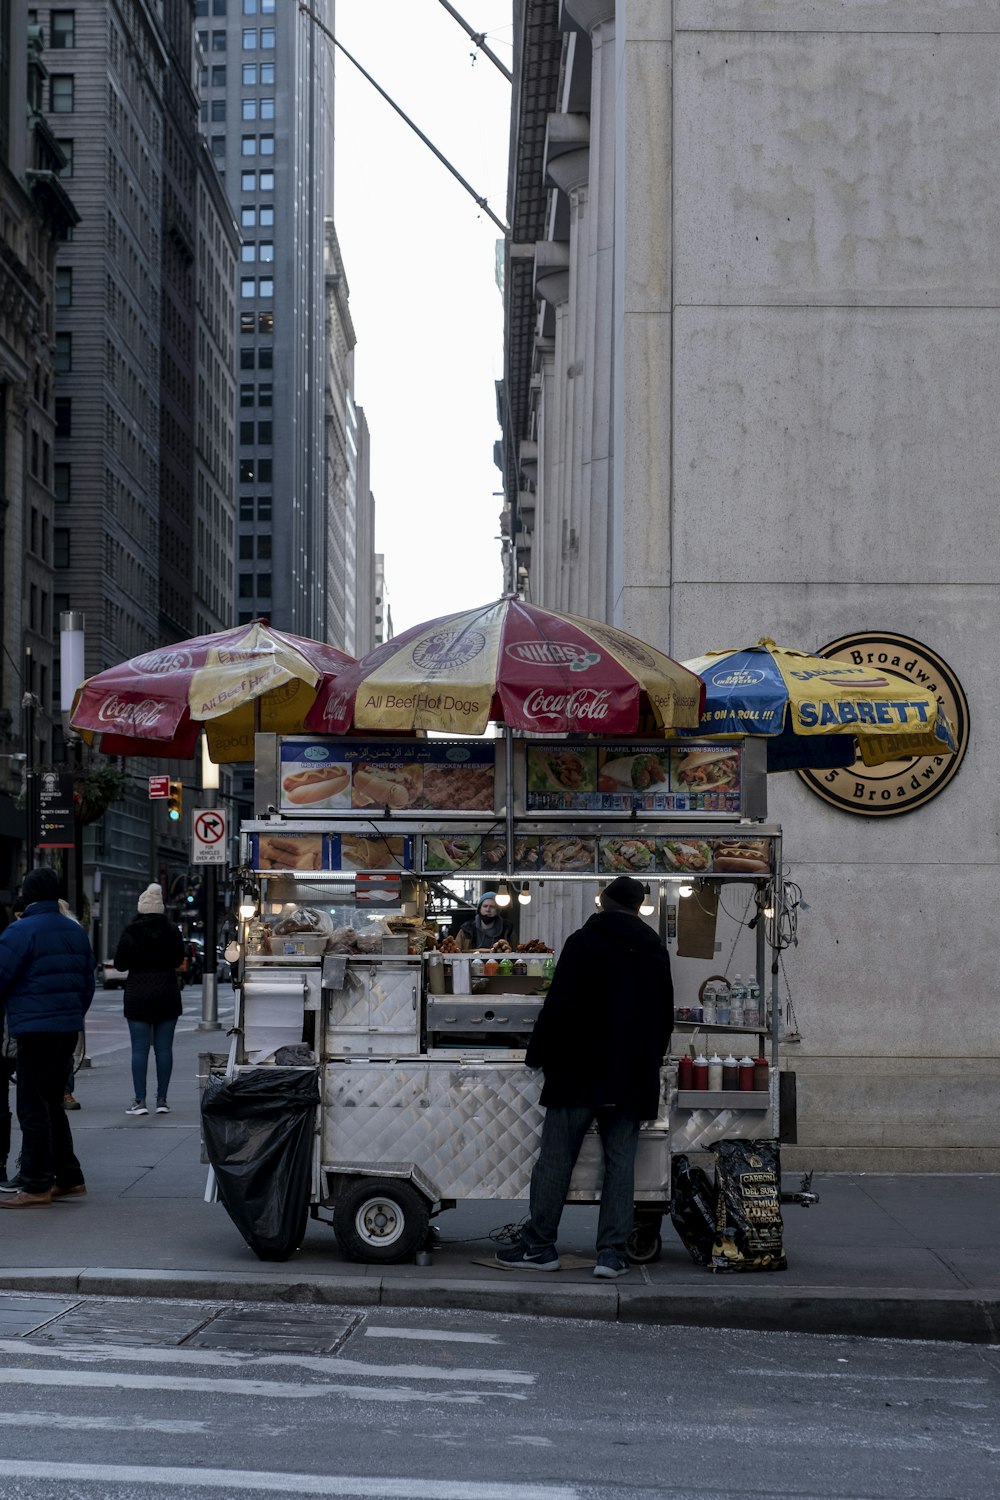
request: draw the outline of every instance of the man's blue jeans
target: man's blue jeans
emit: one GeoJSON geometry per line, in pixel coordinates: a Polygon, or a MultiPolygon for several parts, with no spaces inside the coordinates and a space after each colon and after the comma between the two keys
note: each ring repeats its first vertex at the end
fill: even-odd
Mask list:
{"type": "Polygon", "coordinates": [[[130,1020],[128,1024],[131,1040],[132,1054],[131,1059],[134,1094],[135,1100],[145,1101],[149,1051],[152,1046],[155,1060],[157,1084],[157,1101],[166,1101],[172,1070],[172,1047],[177,1018],[152,1023],[130,1020]]]}
{"type": "Polygon", "coordinates": [[[547,1108],[538,1156],[532,1173],[529,1201],[529,1219],[522,1231],[522,1240],[531,1252],[555,1245],[572,1173],[588,1128],[596,1118],[603,1148],[604,1174],[601,1192],[596,1250],[613,1250],[624,1257],[634,1221],[634,1166],[640,1126],[640,1119],[611,1106],[594,1110],[589,1107],[547,1108]]]}

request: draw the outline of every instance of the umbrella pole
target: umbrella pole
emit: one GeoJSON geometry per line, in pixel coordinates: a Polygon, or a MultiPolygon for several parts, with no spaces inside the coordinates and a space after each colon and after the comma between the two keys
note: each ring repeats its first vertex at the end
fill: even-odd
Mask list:
{"type": "Polygon", "coordinates": [[[514,760],[513,733],[510,727],[504,724],[504,745],[506,796],[505,810],[506,814],[506,855],[507,879],[509,885],[514,861],[514,812],[513,779],[514,760]]]}

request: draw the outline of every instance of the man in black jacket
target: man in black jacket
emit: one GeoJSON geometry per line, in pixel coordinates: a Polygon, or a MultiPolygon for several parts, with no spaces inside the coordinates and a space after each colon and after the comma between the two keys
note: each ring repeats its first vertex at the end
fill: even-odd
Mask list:
{"type": "Polygon", "coordinates": [[[627,1272],[626,1247],[634,1217],[634,1164],[641,1120],[656,1117],[660,1094],[660,1070],[673,1026],[673,994],[668,953],[655,933],[637,914],[645,893],[642,883],[624,875],[613,880],[601,894],[601,910],[567,940],[527,1049],[526,1064],[545,1073],[541,1101],[546,1110],[538,1156],[531,1178],[528,1220],[517,1244],[496,1252],[496,1263],[510,1269],[559,1270],[556,1235],[575,1163],[587,1130],[596,1118],[604,1156],[595,1277],[611,1279],[627,1272]]]}

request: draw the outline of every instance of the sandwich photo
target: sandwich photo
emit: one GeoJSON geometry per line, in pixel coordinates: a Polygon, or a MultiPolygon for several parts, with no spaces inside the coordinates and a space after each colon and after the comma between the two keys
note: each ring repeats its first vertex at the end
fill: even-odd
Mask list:
{"type": "Polygon", "coordinates": [[[350,782],[350,769],[345,765],[337,764],[303,766],[289,771],[282,777],[282,789],[283,803],[295,806],[314,806],[322,804],[346,791],[350,782]]]}
{"type": "Polygon", "coordinates": [[[598,790],[602,792],[644,792],[661,785],[666,788],[667,774],[663,763],[666,758],[649,752],[625,756],[616,755],[609,759],[603,760],[598,772],[598,790]]]}
{"type": "Polygon", "coordinates": [[[622,838],[604,838],[599,841],[599,868],[601,872],[616,873],[639,873],[655,868],[655,844],[652,839],[622,838]]]}
{"type": "Polygon", "coordinates": [[[718,750],[672,751],[671,769],[673,789],[677,791],[700,792],[732,790],[738,786],[739,766],[739,753],[728,746],[718,750]]]}
{"type": "Polygon", "coordinates": [[[700,872],[708,870],[712,862],[712,848],[708,842],[693,840],[664,840],[659,845],[659,861],[663,869],[668,870],[700,872]]]}
{"type": "Polygon", "coordinates": [[[414,765],[387,765],[359,762],[353,768],[352,793],[352,807],[388,807],[395,810],[422,806],[423,767],[414,765]]]}
{"type": "Polygon", "coordinates": [[[717,872],[732,873],[769,874],[768,844],[766,840],[743,839],[716,839],[714,843],[714,867],[717,872]]]}
{"type": "Polygon", "coordinates": [[[534,792],[578,792],[595,790],[596,751],[589,749],[578,750],[566,747],[549,747],[534,745],[529,747],[527,759],[527,778],[528,790],[534,792]]]}
{"type": "Polygon", "coordinates": [[[427,839],[425,845],[425,867],[430,870],[448,870],[478,867],[480,859],[480,838],[442,837],[427,839]]]}
{"type": "Polygon", "coordinates": [[[404,836],[359,835],[341,834],[341,869],[358,871],[394,869],[402,867],[404,860],[404,836]]]}

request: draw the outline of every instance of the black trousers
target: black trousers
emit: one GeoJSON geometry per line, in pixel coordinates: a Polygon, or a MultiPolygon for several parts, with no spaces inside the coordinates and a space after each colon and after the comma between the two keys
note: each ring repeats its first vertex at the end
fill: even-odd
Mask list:
{"type": "Polygon", "coordinates": [[[0,1165],[8,1160],[11,1142],[11,1128],[12,1118],[10,1106],[10,1084],[16,1069],[16,1059],[0,1054],[0,1165]]]}
{"type": "Polygon", "coordinates": [[[17,1038],[16,1078],[17,1082],[16,1103],[18,1119],[22,1134],[20,1176],[24,1191],[40,1194],[56,1184],[64,1189],[84,1183],[82,1170],[73,1150],[72,1134],[63,1102],[67,1072],[77,1040],[76,1032],[24,1033],[17,1038]]]}

